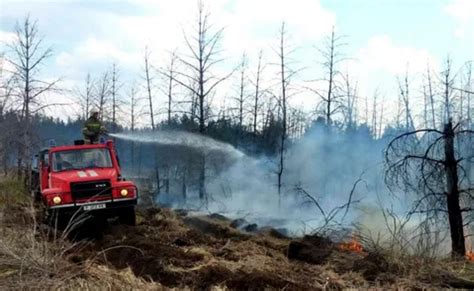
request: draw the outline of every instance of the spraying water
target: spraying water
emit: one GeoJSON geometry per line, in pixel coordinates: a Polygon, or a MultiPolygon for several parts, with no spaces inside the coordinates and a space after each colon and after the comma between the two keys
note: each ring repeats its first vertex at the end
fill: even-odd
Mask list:
{"type": "MultiPolygon", "coordinates": [[[[347,217],[344,210],[336,216],[331,226],[337,230],[336,235],[351,233],[353,224],[358,224],[358,231],[368,236],[378,233],[377,239],[390,241],[390,231],[387,227],[384,209],[401,216],[411,203],[410,198],[398,199],[389,193],[384,183],[384,172],[382,160],[386,140],[375,140],[365,133],[329,134],[322,129],[314,128],[302,138],[287,148],[285,159],[285,173],[283,177],[283,194],[280,201],[277,195],[276,183],[277,157],[269,156],[252,157],[246,155],[231,145],[202,135],[177,131],[159,131],[155,132],[110,134],[114,138],[136,142],[176,146],[176,152],[171,152],[171,160],[186,167],[179,169],[181,174],[189,170],[184,183],[181,175],[172,182],[175,187],[168,192],[161,192],[156,201],[169,207],[184,208],[199,213],[220,213],[231,219],[244,219],[245,223],[241,226],[244,230],[255,223],[259,226],[271,226],[290,236],[300,236],[314,231],[327,224],[321,209],[327,214],[347,203],[350,192],[353,201],[359,201],[351,207],[347,217]],[[206,165],[206,190],[209,200],[204,203],[197,193],[197,180],[199,175],[194,168],[196,161],[179,161],[179,154],[182,146],[195,149],[206,154],[210,161],[206,165]],[[310,200],[294,190],[298,187],[304,189],[314,200],[310,200]],[[184,200],[180,200],[184,184],[185,192],[184,200]],[[317,201],[318,206],[311,202],[317,201]]],[[[413,219],[408,223],[404,222],[406,235],[418,241],[418,219],[413,219]]],[[[445,251],[444,244],[438,244],[438,251],[445,251]]]]}
{"type": "Polygon", "coordinates": [[[119,139],[145,143],[152,143],[166,145],[175,145],[191,147],[200,150],[206,154],[213,151],[219,151],[228,154],[232,157],[238,159],[243,157],[246,155],[229,144],[214,140],[215,139],[198,134],[186,132],[174,131],[156,131],[158,132],[138,133],[114,133],[109,135],[119,139]]]}
{"type": "MultiPolygon", "coordinates": [[[[276,194],[275,175],[277,163],[270,157],[249,157],[231,145],[199,134],[179,131],[157,131],[155,132],[135,133],[129,132],[109,135],[116,138],[141,143],[148,143],[172,146],[184,146],[196,149],[206,154],[212,152],[220,152],[233,159],[232,163],[209,176],[206,182],[206,187],[211,199],[206,207],[208,211],[222,213],[231,218],[239,218],[244,217],[261,225],[268,225],[287,228],[292,234],[303,233],[315,228],[322,223],[322,218],[314,207],[306,206],[302,207],[303,201],[302,197],[294,194],[292,188],[297,183],[303,185],[309,193],[322,193],[318,198],[320,205],[326,209],[331,209],[346,202],[346,193],[350,192],[354,182],[366,168],[370,168],[373,160],[378,161],[378,157],[375,153],[374,148],[364,142],[360,142],[360,148],[356,148],[343,140],[336,138],[325,137],[322,132],[315,132],[309,135],[288,149],[285,169],[284,184],[286,185],[285,194],[280,204],[276,194]],[[325,144],[334,151],[328,155],[325,144]]],[[[198,209],[202,201],[188,196],[184,205],[179,202],[171,203],[171,207],[182,207],[190,209],[198,209]]],[[[170,198],[177,198],[173,193],[162,193],[161,199],[167,199],[165,195],[169,194],[170,198]]],[[[381,180],[376,173],[373,180],[381,180]]],[[[212,165],[208,164],[208,170],[212,170],[212,165]]],[[[356,192],[354,199],[359,198],[356,192]]]]}

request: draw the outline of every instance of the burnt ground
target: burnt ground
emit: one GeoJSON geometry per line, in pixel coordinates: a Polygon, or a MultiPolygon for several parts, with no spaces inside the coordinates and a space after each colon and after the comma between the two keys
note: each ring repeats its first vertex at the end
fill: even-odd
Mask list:
{"type": "Polygon", "coordinates": [[[271,229],[255,234],[242,232],[232,227],[232,221],[217,215],[194,217],[187,217],[167,209],[147,209],[140,212],[137,226],[112,226],[106,229],[102,237],[92,242],[88,246],[75,256],[74,261],[89,260],[93,257],[97,262],[119,270],[130,268],[136,276],[158,283],[165,287],[175,288],[209,289],[217,287],[239,290],[283,289],[290,290],[364,288],[374,287],[385,288],[424,288],[457,287],[473,288],[474,284],[438,264],[413,260],[402,263],[390,260],[382,254],[366,252],[358,253],[341,249],[331,241],[317,236],[309,236],[296,240],[292,240],[271,229]]]}
{"type": "Polygon", "coordinates": [[[269,228],[259,228],[242,220],[232,221],[218,214],[197,217],[187,216],[185,211],[173,211],[166,209],[148,209],[139,211],[136,228],[111,224],[104,227],[94,222],[86,223],[81,231],[87,242],[77,240],[81,236],[73,235],[74,239],[66,239],[53,229],[39,223],[38,211],[26,198],[25,201],[0,203],[0,290],[30,289],[35,286],[39,289],[131,290],[135,289],[158,290],[170,288],[198,290],[218,289],[247,290],[275,289],[304,290],[362,288],[389,288],[426,289],[457,288],[474,289],[474,263],[463,260],[456,261],[403,254],[366,245],[363,252],[348,251],[324,237],[310,236],[298,239],[287,238],[280,231],[269,228]]]}

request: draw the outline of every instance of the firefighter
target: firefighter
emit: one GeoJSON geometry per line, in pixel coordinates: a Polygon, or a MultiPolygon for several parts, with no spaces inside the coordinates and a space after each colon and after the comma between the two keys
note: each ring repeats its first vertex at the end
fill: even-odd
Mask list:
{"type": "Polygon", "coordinates": [[[84,127],[82,131],[84,138],[85,144],[94,144],[98,143],[100,134],[104,134],[107,133],[106,129],[103,125],[101,121],[99,119],[99,111],[95,110],[92,110],[89,119],[85,122],[84,127]]]}

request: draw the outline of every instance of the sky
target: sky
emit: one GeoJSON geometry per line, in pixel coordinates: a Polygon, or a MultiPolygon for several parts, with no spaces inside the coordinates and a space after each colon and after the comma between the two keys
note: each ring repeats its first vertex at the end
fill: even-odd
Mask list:
{"type": "MultiPolygon", "coordinates": [[[[296,69],[302,69],[298,77],[299,87],[314,86],[308,81],[324,77],[320,64],[322,60],[317,48],[321,47],[334,26],[337,35],[343,36],[344,46],[340,49],[347,60],[340,69],[348,72],[357,82],[360,96],[372,96],[377,89],[387,105],[392,107],[397,97],[396,77],[405,74],[408,68],[413,83],[415,103],[420,100],[418,88],[428,64],[436,71],[440,71],[447,56],[453,58],[455,67],[460,67],[463,63],[474,59],[474,0],[230,0],[204,0],[211,13],[211,21],[215,28],[224,27],[224,35],[221,45],[226,61],[215,69],[216,74],[224,74],[238,65],[243,52],[247,54],[250,75],[255,68],[258,52],[263,50],[265,61],[270,64],[265,77],[269,87],[275,83],[276,69],[271,64],[277,62],[274,50],[277,46],[278,34],[282,21],[286,22],[288,33],[288,42],[295,50],[292,66],[296,69]]],[[[0,0],[0,51],[6,51],[4,43],[14,39],[13,31],[16,22],[28,15],[37,20],[40,32],[44,37],[44,44],[53,46],[54,54],[46,63],[41,74],[47,79],[62,77],[62,87],[69,89],[82,86],[88,71],[94,77],[98,77],[114,62],[118,64],[124,92],[131,83],[142,84],[143,55],[146,46],[151,51],[153,64],[157,67],[164,66],[168,60],[170,51],[185,52],[183,32],[189,32],[196,15],[197,1],[193,0],[81,0],[0,0]]],[[[305,110],[316,107],[318,100],[315,95],[302,91],[291,100],[293,106],[305,110]]],[[[217,106],[232,106],[223,104],[224,97],[232,95],[235,78],[231,78],[227,83],[222,85],[215,101],[217,106]]],[[[74,104],[73,93],[45,96],[47,102],[54,103],[61,99],[74,104]]],[[[52,109],[46,113],[63,117],[65,110],[71,113],[75,105],[70,108],[52,109]]],[[[157,106],[163,106],[165,99],[157,93],[157,106]]]]}

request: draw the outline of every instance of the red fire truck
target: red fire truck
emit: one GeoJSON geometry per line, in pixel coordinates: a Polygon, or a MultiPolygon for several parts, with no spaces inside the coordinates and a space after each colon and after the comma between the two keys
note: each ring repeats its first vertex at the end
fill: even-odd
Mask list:
{"type": "Polygon", "coordinates": [[[137,202],[138,191],[134,183],[123,178],[121,172],[119,161],[113,142],[109,141],[98,144],[85,144],[81,141],[75,141],[74,145],[62,146],[51,146],[40,151],[36,158],[36,165],[34,169],[34,175],[37,182],[33,192],[36,201],[42,202],[45,211],[45,215],[49,220],[53,217],[59,222],[68,222],[71,218],[83,213],[90,214],[91,216],[108,218],[117,217],[121,224],[135,225],[135,206],[137,202]]]}

